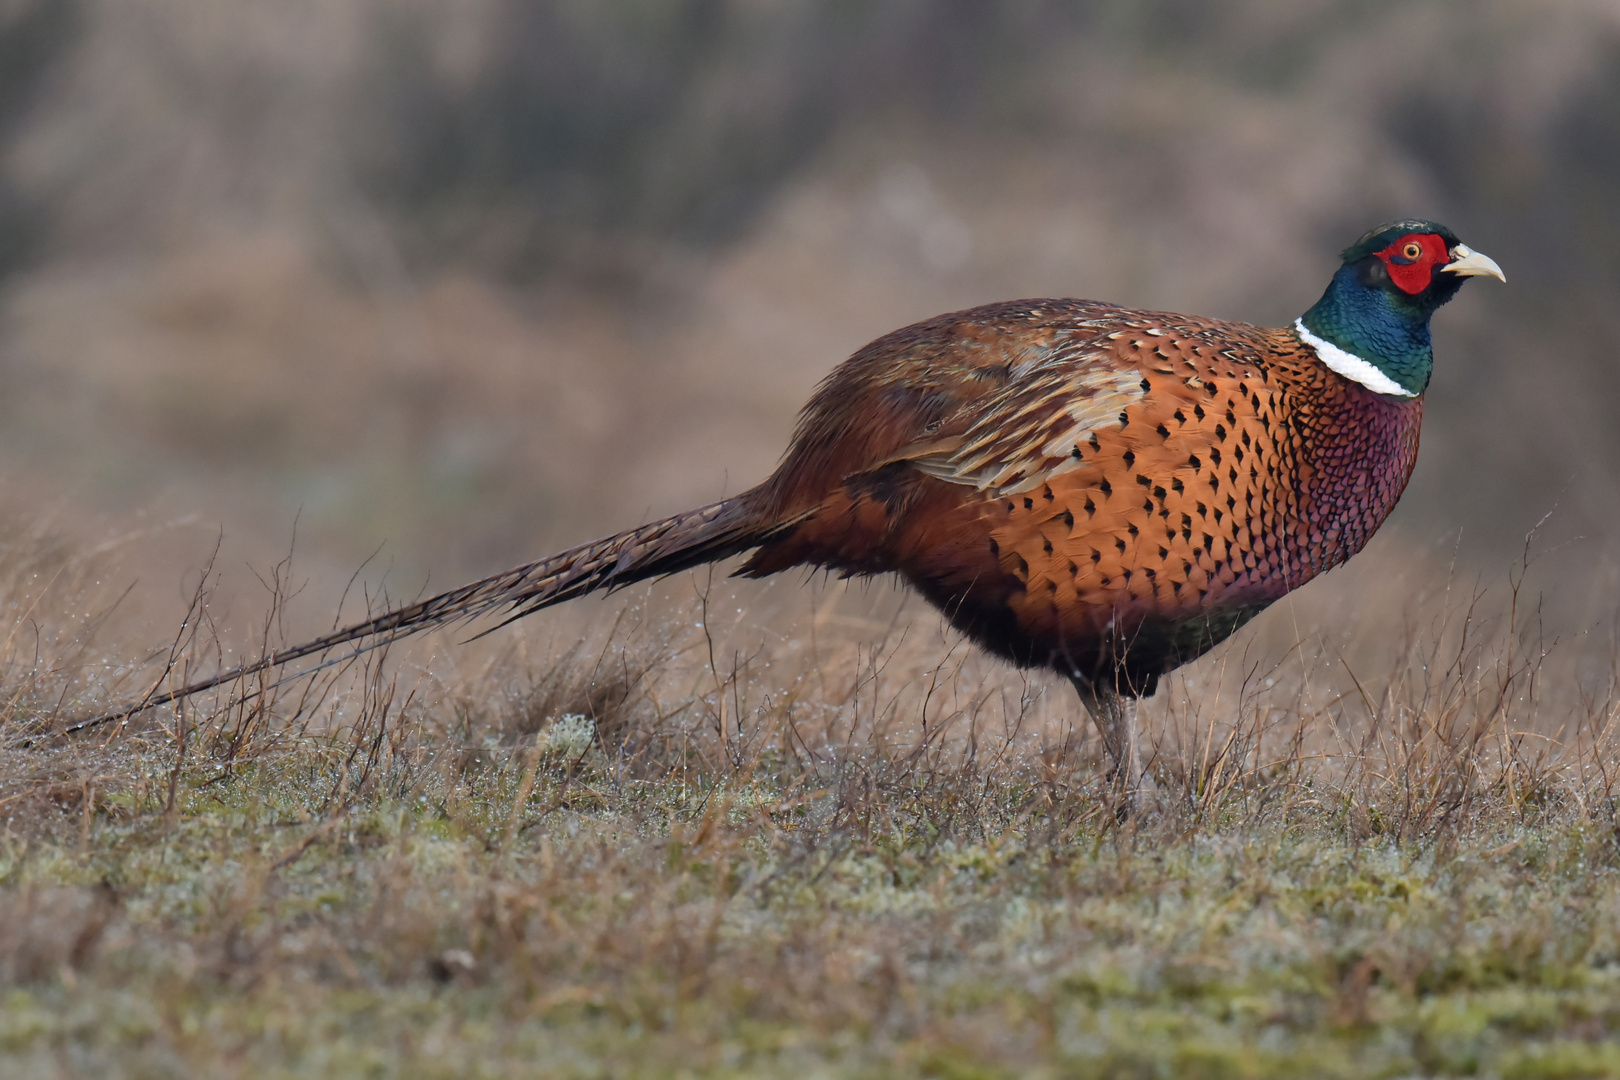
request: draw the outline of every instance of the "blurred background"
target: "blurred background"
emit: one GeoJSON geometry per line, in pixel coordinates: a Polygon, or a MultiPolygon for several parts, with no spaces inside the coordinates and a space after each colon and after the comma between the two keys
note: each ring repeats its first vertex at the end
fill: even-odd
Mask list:
{"type": "Polygon", "coordinates": [[[1374,222],[1432,216],[1502,263],[1511,284],[1475,283],[1435,319],[1438,360],[1418,470],[1407,496],[1367,555],[1312,588],[1310,603],[1331,610],[1458,572],[1501,580],[1541,518],[1549,611],[1574,632],[1611,619],[1620,555],[1620,7],[1611,0],[1500,0],[1419,4],[1382,0],[1004,0],[278,0],[0,0],[0,485],[12,529],[48,527],[70,547],[106,550],[160,633],[220,536],[226,595],[286,553],[295,529],[306,618],[321,625],[357,565],[399,595],[467,579],[753,485],[771,469],[811,388],[834,364],[876,335],[939,312],[1002,298],[1080,296],[1269,324],[1287,323],[1318,298],[1344,247],[1374,222]]]}

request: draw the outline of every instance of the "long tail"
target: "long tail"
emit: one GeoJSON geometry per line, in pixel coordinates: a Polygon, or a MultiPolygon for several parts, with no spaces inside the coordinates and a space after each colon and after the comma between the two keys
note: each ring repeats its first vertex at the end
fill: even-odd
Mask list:
{"type": "Polygon", "coordinates": [[[354,643],[340,656],[291,677],[307,675],[419,632],[492,614],[505,616],[497,626],[592,591],[615,588],[723,559],[758,546],[792,528],[802,517],[762,524],[747,493],[592,542],[466,585],[226,671],[178,689],[159,692],[161,681],[139,701],[116,711],[75,722],[63,730],[65,735],[125,719],[138,713],[273,668],[354,643]]]}

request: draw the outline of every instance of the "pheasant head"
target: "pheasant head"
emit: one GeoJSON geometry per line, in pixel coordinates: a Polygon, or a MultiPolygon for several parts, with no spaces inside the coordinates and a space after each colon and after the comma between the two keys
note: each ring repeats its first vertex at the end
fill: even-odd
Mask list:
{"type": "Polygon", "coordinates": [[[1296,322],[1296,330],[1330,368],[1380,393],[1411,397],[1422,394],[1433,370],[1429,320],[1434,311],[1452,298],[1468,276],[1492,275],[1505,282],[1505,275],[1493,260],[1466,247],[1447,227],[1431,221],[1402,220],[1372,229],[1342,254],[1343,262],[1321,299],[1296,322]]]}

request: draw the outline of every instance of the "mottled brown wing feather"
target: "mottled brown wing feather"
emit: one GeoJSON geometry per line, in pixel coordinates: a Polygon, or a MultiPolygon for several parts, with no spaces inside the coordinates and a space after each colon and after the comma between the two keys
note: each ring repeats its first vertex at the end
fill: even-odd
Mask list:
{"type": "MultiPolygon", "coordinates": [[[[871,473],[893,464],[924,459],[934,467],[971,442],[981,443],[978,456],[997,440],[997,425],[1007,419],[998,403],[1005,401],[1041,409],[1056,379],[1117,324],[1120,308],[1088,301],[1048,300],[1000,304],[947,315],[894,332],[871,343],[833,371],[806,406],[783,463],[760,490],[768,493],[772,512],[789,512],[818,504],[850,478],[871,473]],[[1026,379],[1041,384],[1039,390],[1023,387],[1026,379]]],[[[1032,412],[1024,421],[1036,425],[1040,418],[1032,412]]]]}
{"type": "Polygon", "coordinates": [[[1094,432],[1118,425],[1120,417],[1145,396],[1139,373],[1112,365],[1110,356],[1089,340],[1055,352],[1047,364],[1009,385],[980,406],[967,432],[954,439],[914,444],[900,454],[923,474],[995,494],[1023,492],[1082,465],[1087,440],[1094,432]]]}

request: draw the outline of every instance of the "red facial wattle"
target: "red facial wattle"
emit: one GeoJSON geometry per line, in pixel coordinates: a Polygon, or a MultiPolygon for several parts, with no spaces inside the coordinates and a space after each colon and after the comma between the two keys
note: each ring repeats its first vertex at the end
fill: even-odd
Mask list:
{"type": "Polygon", "coordinates": [[[1446,243],[1439,235],[1431,233],[1412,233],[1404,236],[1377,253],[1377,257],[1384,262],[1391,278],[1398,288],[1411,295],[1417,295],[1429,287],[1435,268],[1446,265],[1450,258],[1446,243]],[[1415,258],[1410,256],[1410,249],[1414,244],[1420,249],[1415,258]]]}

